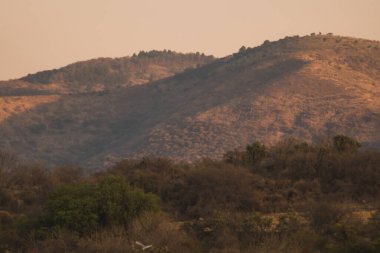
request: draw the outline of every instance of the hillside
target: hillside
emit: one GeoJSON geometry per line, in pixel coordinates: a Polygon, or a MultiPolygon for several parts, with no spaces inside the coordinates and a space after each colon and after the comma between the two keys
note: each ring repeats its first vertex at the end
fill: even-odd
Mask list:
{"type": "Polygon", "coordinates": [[[118,88],[144,84],[149,82],[168,77],[181,72],[186,69],[198,67],[214,60],[214,57],[198,53],[190,54],[177,53],[169,50],[159,51],[154,50],[147,52],[142,51],[138,54],[131,57],[128,56],[119,58],[101,58],[78,62],[69,65],[62,68],[38,72],[34,74],[30,74],[17,80],[13,80],[5,82],[0,82],[0,90],[2,94],[11,95],[24,95],[59,94],[72,94],[98,92],[106,92],[118,88]]]}
{"type": "MultiPolygon", "coordinates": [[[[198,68],[186,71],[171,77],[146,84],[112,89],[108,92],[67,94],[54,97],[44,103],[8,117],[0,125],[0,147],[15,150],[30,159],[45,160],[53,164],[69,162],[95,166],[124,157],[133,157],[145,155],[156,155],[194,161],[204,156],[219,158],[228,150],[240,147],[255,140],[270,144],[286,137],[293,137],[308,141],[320,141],[339,133],[355,137],[367,147],[380,147],[380,42],[329,35],[313,35],[302,37],[288,37],[275,42],[265,42],[259,48],[243,48],[236,54],[217,60],[198,68]]],[[[35,75],[39,82],[58,80],[51,74],[35,75]]],[[[78,83],[71,83],[67,86],[77,88],[78,83]]],[[[35,82],[30,76],[23,81],[35,82]]],[[[113,85],[111,80],[107,85],[113,85]]]]}

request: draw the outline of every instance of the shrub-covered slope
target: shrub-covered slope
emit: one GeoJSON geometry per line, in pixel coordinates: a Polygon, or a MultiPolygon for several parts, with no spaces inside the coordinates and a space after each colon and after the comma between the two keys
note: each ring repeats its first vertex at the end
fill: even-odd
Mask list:
{"type": "Polygon", "coordinates": [[[159,51],[154,50],[147,52],[142,51],[137,55],[129,56],[118,58],[101,58],[78,62],[69,65],[58,69],[48,70],[30,74],[17,80],[13,80],[0,83],[0,90],[3,94],[12,95],[34,95],[50,93],[71,94],[98,92],[105,92],[122,87],[126,87],[143,84],[156,80],[168,77],[181,72],[186,69],[194,68],[213,61],[214,57],[198,53],[191,53],[187,54],[177,53],[169,50],[159,51]]]}

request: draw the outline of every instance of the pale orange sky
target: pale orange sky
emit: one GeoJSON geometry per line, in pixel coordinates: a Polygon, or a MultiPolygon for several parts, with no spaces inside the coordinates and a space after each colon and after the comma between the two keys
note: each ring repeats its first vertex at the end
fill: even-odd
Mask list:
{"type": "Polygon", "coordinates": [[[0,0],[0,80],[20,77],[37,71],[61,67],[75,61],[101,57],[119,57],[132,54],[141,50],[162,49],[169,49],[182,52],[202,52],[219,56],[224,56],[235,52],[243,45],[252,47],[261,44],[265,39],[274,40],[290,35],[304,35],[313,32],[331,32],[335,34],[380,40],[380,0],[173,0],[0,0]]]}

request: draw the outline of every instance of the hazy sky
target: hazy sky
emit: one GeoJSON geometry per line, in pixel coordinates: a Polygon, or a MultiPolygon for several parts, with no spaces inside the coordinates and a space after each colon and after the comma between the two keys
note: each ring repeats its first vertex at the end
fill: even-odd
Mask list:
{"type": "Polygon", "coordinates": [[[19,77],[37,71],[60,67],[76,61],[99,57],[119,57],[132,54],[141,50],[168,49],[184,52],[202,52],[219,56],[223,56],[235,52],[243,45],[252,47],[260,44],[266,39],[275,40],[288,35],[304,35],[313,32],[331,33],[380,40],[380,0],[0,0],[0,80],[19,77]]]}

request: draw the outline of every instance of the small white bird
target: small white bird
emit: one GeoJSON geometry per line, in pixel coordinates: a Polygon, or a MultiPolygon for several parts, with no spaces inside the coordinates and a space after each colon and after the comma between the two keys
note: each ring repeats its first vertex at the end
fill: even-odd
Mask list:
{"type": "Polygon", "coordinates": [[[144,252],[146,249],[153,247],[152,246],[154,245],[145,245],[138,241],[134,242],[141,247],[144,252]]]}

